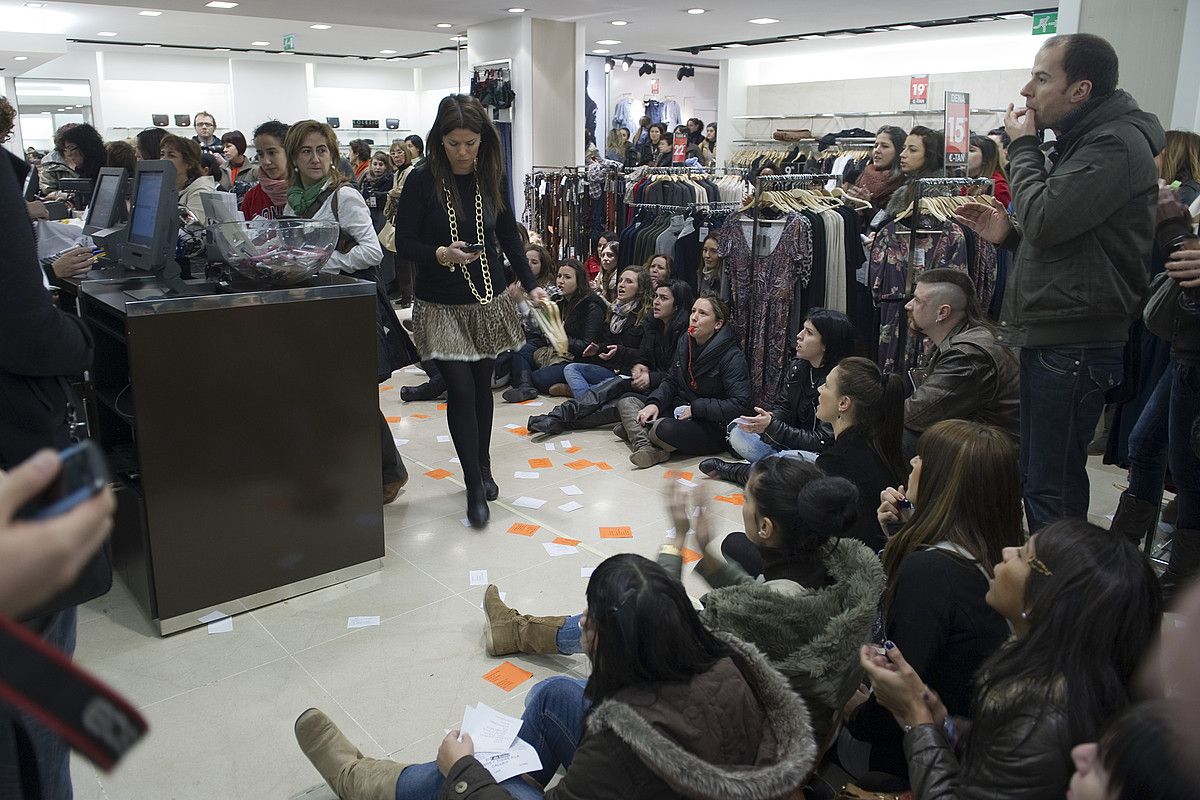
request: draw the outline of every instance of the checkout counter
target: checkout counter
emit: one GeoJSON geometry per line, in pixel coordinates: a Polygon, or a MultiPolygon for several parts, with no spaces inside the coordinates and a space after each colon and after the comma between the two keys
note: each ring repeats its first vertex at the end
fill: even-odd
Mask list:
{"type": "Polygon", "coordinates": [[[103,269],[64,284],[95,340],[95,360],[83,387],[91,435],[108,455],[119,506],[113,538],[114,567],[162,635],[197,626],[213,610],[234,614],[377,571],[384,553],[380,476],[374,284],[339,275],[319,274],[295,287],[238,291],[203,281],[181,281],[130,268],[121,255],[103,269]]]}

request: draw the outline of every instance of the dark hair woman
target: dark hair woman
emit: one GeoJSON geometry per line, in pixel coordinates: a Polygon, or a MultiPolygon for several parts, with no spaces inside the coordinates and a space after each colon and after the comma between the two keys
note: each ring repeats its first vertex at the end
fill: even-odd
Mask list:
{"type": "Polygon", "coordinates": [[[1099,741],[1077,745],[1070,753],[1076,770],[1071,779],[1068,795],[1072,800],[1141,800],[1148,797],[1157,800],[1188,800],[1195,797],[1195,785],[1185,766],[1189,758],[1172,724],[1171,709],[1164,700],[1134,705],[1109,726],[1099,741]]]}
{"type": "Polygon", "coordinates": [[[651,281],[652,286],[656,287],[672,278],[674,261],[671,255],[664,253],[655,253],[646,262],[645,269],[651,281]]]}
{"type": "Polygon", "coordinates": [[[834,366],[854,352],[854,330],[851,321],[843,312],[820,308],[810,309],[796,339],[796,358],[790,362],[785,372],[784,392],[770,411],[755,407],[755,414],[734,420],[727,429],[731,449],[749,462],[729,462],[718,458],[706,459],[698,466],[704,473],[743,486],[749,475],[751,465],[770,455],[780,454],[812,460],[834,442],[833,427],[816,416],[820,388],[834,366]]]}
{"type": "Polygon", "coordinates": [[[1012,626],[1015,633],[977,673],[970,731],[956,756],[955,727],[945,707],[895,644],[864,647],[859,655],[878,699],[904,730],[911,782],[916,797],[1063,797],[1071,776],[1071,750],[1077,744],[1096,740],[1107,724],[1130,704],[1135,673],[1161,627],[1162,601],[1154,569],[1134,544],[1082,520],[1067,520],[1047,526],[1020,547],[1006,547],[986,599],[1012,626]]]}
{"type": "Polygon", "coordinates": [[[639,164],[645,166],[654,166],[660,156],[660,142],[669,141],[666,124],[660,123],[651,123],[647,128],[647,139],[640,145],[639,154],[639,164]]]}
{"type": "Polygon", "coordinates": [[[731,291],[728,276],[724,273],[720,251],[720,242],[715,234],[710,234],[703,240],[701,254],[701,264],[697,274],[698,288],[700,294],[709,293],[715,294],[728,304],[731,291]]]}
{"type": "Polygon", "coordinates": [[[1011,201],[1011,191],[1000,163],[998,144],[988,136],[972,135],[969,140],[968,167],[968,176],[974,178],[981,177],[990,178],[993,182],[993,195],[1006,208],[1011,201]]]}
{"type": "Polygon", "coordinates": [[[179,205],[186,207],[201,225],[207,224],[207,214],[201,200],[203,194],[215,192],[217,188],[216,182],[211,176],[203,174],[201,163],[202,154],[199,145],[192,140],[170,134],[161,140],[161,158],[172,162],[176,170],[176,187],[179,192],[179,205]]]}
{"type": "Polygon", "coordinates": [[[900,164],[899,156],[904,146],[906,135],[902,129],[894,126],[885,126],[880,128],[875,137],[871,160],[848,193],[871,202],[873,209],[878,210],[885,208],[893,193],[905,180],[900,164]]]}
{"type": "Polygon", "coordinates": [[[665,462],[675,450],[687,455],[704,455],[722,451],[725,446],[725,430],[730,421],[750,408],[751,390],[748,364],[729,325],[727,305],[714,295],[704,293],[693,303],[687,336],[680,337],[673,364],[663,381],[645,403],[635,398],[624,398],[617,404],[623,432],[632,451],[630,460],[639,469],[665,462]]]}
{"type": "MultiPolygon", "coordinates": [[[[1004,620],[984,602],[994,564],[1001,562],[1003,549],[1023,542],[1017,451],[1012,439],[996,427],[959,420],[948,420],[931,426],[920,438],[907,485],[884,490],[877,516],[881,527],[903,523],[886,544],[882,557],[889,584],[882,603],[885,636],[903,647],[910,660],[954,715],[969,715],[972,675],[1010,634],[1004,620]]],[[[871,697],[847,725],[853,735],[872,744],[871,770],[903,777],[906,773],[901,731],[892,724],[889,714],[871,697]]]]}
{"type": "MultiPolygon", "coordinates": [[[[584,266],[577,259],[567,259],[559,263],[556,283],[559,311],[566,334],[569,353],[572,359],[581,359],[586,348],[602,336],[607,308],[602,298],[597,295],[587,281],[584,266]]],[[[515,403],[533,399],[539,392],[556,396],[565,396],[570,393],[564,375],[565,360],[553,348],[537,346],[527,341],[513,356],[511,371],[511,386],[501,395],[506,402],[515,403]]]]}
{"type": "Polygon", "coordinates": [[[428,154],[422,164],[409,170],[397,206],[395,221],[397,256],[415,263],[413,322],[417,347],[423,359],[434,359],[447,387],[448,422],[467,488],[468,518],[475,527],[483,527],[490,516],[487,503],[500,493],[491,473],[490,442],[493,415],[492,380],[496,355],[521,347],[525,341],[514,301],[508,296],[501,250],[534,303],[548,299],[530,272],[513,212],[503,197],[504,171],[500,138],[485,109],[474,97],[455,94],[443,99],[428,137],[428,154]]]}
{"type": "Polygon", "coordinates": [[[250,184],[254,182],[254,168],[245,155],[248,145],[243,133],[237,129],[224,133],[220,138],[226,163],[221,182],[222,188],[229,189],[240,180],[248,189],[250,184]]]}
{"type": "Polygon", "coordinates": [[[287,204],[287,194],[290,176],[284,144],[287,136],[288,126],[281,122],[273,120],[262,123],[256,128],[253,135],[257,158],[257,182],[242,198],[242,211],[245,218],[250,220],[260,217],[272,218],[281,217],[287,204]]]}
{"type": "Polygon", "coordinates": [[[121,140],[106,142],[106,167],[124,167],[131,177],[136,170],[137,160],[136,149],[127,141],[121,140]]]}
{"type": "Polygon", "coordinates": [[[150,128],[141,131],[136,135],[137,151],[139,160],[155,160],[160,158],[161,142],[168,132],[160,128],[150,128]]]}
{"type": "Polygon", "coordinates": [[[564,379],[571,391],[572,396],[578,398],[593,386],[603,383],[630,369],[639,352],[645,331],[645,323],[651,312],[652,300],[651,282],[648,273],[640,267],[633,266],[623,269],[618,278],[615,302],[608,308],[607,321],[599,336],[585,347],[581,358],[564,366],[564,379]]]}
{"type": "MultiPolygon", "coordinates": [[[[77,177],[94,181],[107,161],[107,153],[104,142],[95,128],[88,124],[78,124],[64,130],[56,139],[65,162],[77,177]]],[[[76,209],[86,208],[91,198],[90,193],[76,192],[69,198],[76,209]]]]}
{"type": "Polygon", "coordinates": [[[611,304],[615,299],[617,279],[619,272],[619,254],[620,246],[619,241],[610,241],[599,252],[600,269],[596,276],[591,280],[593,290],[603,298],[605,302],[611,304]]]}
{"type": "Polygon", "coordinates": [[[580,647],[592,663],[588,680],[557,676],[537,684],[526,699],[520,738],[536,749],[542,767],[536,772],[499,783],[475,757],[471,737],[454,730],[443,739],[436,762],[410,765],[364,757],[324,713],[311,708],[298,718],[295,728],[300,748],[342,800],[430,800],[450,792],[478,800],[619,796],[628,800],[753,800],[791,796],[798,791],[814,761],[815,744],[803,701],[791,691],[786,680],[755,647],[728,635],[713,635],[699,618],[680,582],[651,560],[624,553],[604,560],[596,569],[587,586],[587,610],[578,627],[580,647]],[[566,771],[559,783],[547,790],[533,788],[527,778],[544,787],[563,766],[566,771]]]}
{"type": "Polygon", "coordinates": [[[619,242],[618,236],[615,232],[606,230],[601,232],[593,238],[591,250],[585,263],[588,279],[593,281],[601,270],[600,256],[609,243],[619,242]]]}
{"type": "Polygon", "coordinates": [[[923,126],[916,126],[908,134],[898,158],[901,170],[905,178],[905,183],[893,193],[886,207],[887,212],[894,217],[912,203],[915,197],[915,180],[919,178],[941,176],[944,164],[944,137],[942,133],[923,126]]]}

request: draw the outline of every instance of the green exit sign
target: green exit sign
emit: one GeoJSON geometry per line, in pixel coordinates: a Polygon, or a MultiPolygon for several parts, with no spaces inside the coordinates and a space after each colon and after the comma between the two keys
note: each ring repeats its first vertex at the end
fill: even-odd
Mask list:
{"type": "Polygon", "coordinates": [[[1058,12],[1050,12],[1048,13],[1034,13],[1032,20],[1032,31],[1033,35],[1042,35],[1055,34],[1057,31],[1058,12]]]}
{"type": "Polygon", "coordinates": [[[283,51],[295,51],[295,34],[288,34],[283,37],[283,51]]]}

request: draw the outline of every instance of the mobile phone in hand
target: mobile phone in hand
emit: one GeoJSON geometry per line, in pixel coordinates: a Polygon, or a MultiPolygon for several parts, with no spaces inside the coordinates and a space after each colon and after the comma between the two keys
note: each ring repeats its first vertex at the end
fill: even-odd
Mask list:
{"type": "Polygon", "coordinates": [[[85,440],[60,451],[61,468],[53,483],[18,511],[17,517],[22,519],[37,520],[47,519],[66,513],[102,491],[110,481],[110,474],[103,453],[92,440],[85,440]]]}
{"type": "Polygon", "coordinates": [[[473,253],[477,253],[481,252],[485,249],[485,245],[482,243],[477,243],[473,244],[466,244],[461,248],[466,252],[473,253]]]}

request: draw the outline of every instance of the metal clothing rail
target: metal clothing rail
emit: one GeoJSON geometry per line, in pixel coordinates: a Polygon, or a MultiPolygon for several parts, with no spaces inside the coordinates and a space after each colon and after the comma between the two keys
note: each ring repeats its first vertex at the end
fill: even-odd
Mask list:
{"type": "Polygon", "coordinates": [[[754,189],[755,193],[752,215],[753,220],[751,242],[751,260],[750,269],[752,273],[757,263],[757,238],[760,228],[760,210],[763,193],[768,190],[775,190],[771,184],[792,185],[787,188],[800,188],[817,183],[822,183],[839,177],[828,173],[813,174],[809,173],[758,176],[754,189]]]}
{"type": "Polygon", "coordinates": [[[741,205],[739,201],[710,201],[703,203],[695,203],[680,205],[635,202],[627,203],[626,207],[637,208],[643,208],[674,211],[725,211],[732,210],[741,205]]]}
{"type": "Polygon", "coordinates": [[[622,170],[627,174],[631,173],[637,170],[641,170],[640,174],[701,174],[710,175],[715,172],[715,167],[704,167],[682,166],[680,167],[626,167],[622,170]]]}

